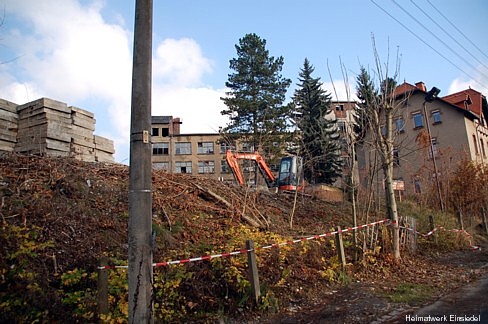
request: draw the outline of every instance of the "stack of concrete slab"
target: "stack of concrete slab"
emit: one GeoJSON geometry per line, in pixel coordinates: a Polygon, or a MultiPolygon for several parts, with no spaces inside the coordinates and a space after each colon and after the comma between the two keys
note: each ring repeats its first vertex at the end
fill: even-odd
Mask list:
{"type": "Polygon", "coordinates": [[[72,132],[71,119],[71,108],[64,103],[46,98],[42,98],[17,107],[18,119],[18,127],[17,142],[15,146],[15,151],[30,154],[37,154],[55,156],[69,156],[70,150],[72,132]]]}
{"type": "Polygon", "coordinates": [[[0,98],[0,151],[14,151],[15,145],[17,141],[18,121],[18,115],[16,110],[17,104],[11,102],[0,98]]]}
{"type": "Polygon", "coordinates": [[[77,107],[71,107],[72,126],[72,139],[71,154],[78,159],[89,162],[95,162],[95,145],[93,133],[95,129],[95,123],[94,114],[90,112],[77,107]]]}
{"type": "Polygon", "coordinates": [[[96,161],[101,162],[114,162],[113,154],[115,153],[114,144],[113,140],[111,140],[107,138],[96,135],[94,135],[96,161]]]}

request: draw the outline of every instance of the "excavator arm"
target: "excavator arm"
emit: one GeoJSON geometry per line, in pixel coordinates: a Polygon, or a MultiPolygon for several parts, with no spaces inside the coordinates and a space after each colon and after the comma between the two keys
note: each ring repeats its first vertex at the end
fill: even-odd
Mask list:
{"type": "Polygon", "coordinates": [[[256,162],[259,168],[266,180],[268,187],[271,187],[275,185],[275,181],[276,179],[270,168],[267,165],[263,157],[257,152],[252,153],[248,153],[232,152],[231,150],[227,150],[226,155],[226,160],[234,175],[237,181],[241,185],[245,185],[244,177],[238,164],[238,160],[252,160],[256,162]]]}

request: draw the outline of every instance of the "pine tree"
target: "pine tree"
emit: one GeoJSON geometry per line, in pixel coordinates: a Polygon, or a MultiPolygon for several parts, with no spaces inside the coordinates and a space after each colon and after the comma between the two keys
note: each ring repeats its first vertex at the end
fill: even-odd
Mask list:
{"type": "Polygon", "coordinates": [[[332,184],[337,178],[341,176],[342,165],[339,135],[335,117],[331,118],[331,96],[321,88],[322,84],[319,78],[313,78],[314,67],[305,59],[304,65],[299,74],[299,83],[293,99],[298,117],[297,125],[301,135],[300,154],[304,160],[304,176],[306,180],[312,183],[323,183],[332,184]]]}
{"type": "Polygon", "coordinates": [[[277,156],[284,146],[284,139],[278,140],[287,130],[289,125],[290,105],[284,105],[286,91],[292,81],[281,76],[284,60],[281,56],[277,58],[270,56],[266,46],[266,41],[255,34],[248,34],[239,40],[239,44],[235,46],[237,53],[237,58],[230,59],[230,68],[236,72],[228,75],[226,86],[229,90],[222,99],[227,107],[221,114],[229,116],[230,122],[222,131],[228,135],[233,135],[234,139],[238,139],[252,143],[256,151],[260,149],[267,155],[271,153],[277,156]]]}

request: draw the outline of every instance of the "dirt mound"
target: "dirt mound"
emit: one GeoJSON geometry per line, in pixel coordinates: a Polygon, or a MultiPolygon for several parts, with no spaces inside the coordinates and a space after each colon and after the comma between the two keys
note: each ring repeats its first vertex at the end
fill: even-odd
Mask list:
{"type": "MultiPolygon", "coordinates": [[[[0,230],[0,322],[96,322],[96,273],[100,256],[108,255],[112,264],[127,264],[128,182],[129,169],[124,165],[82,162],[74,159],[27,156],[9,154],[0,156],[0,215],[2,223],[0,230]]],[[[449,257],[429,254],[412,256],[404,253],[402,263],[394,263],[384,248],[367,252],[361,261],[342,271],[336,255],[333,237],[321,239],[264,251],[257,255],[262,291],[262,300],[258,308],[253,307],[246,275],[246,255],[155,269],[155,317],[162,322],[208,322],[224,317],[240,321],[297,322],[309,321],[360,322],[370,321],[395,308],[418,304],[406,302],[399,306],[385,297],[396,294],[399,286],[406,284],[405,289],[422,287],[431,294],[425,300],[432,300],[480,275],[479,260],[488,256],[484,249],[481,253],[464,249],[453,254],[459,262],[454,264],[449,257]]],[[[301,237],[330,232],[334,226],[350,226],[349,206],[345,203],[332,204],[306,196],[297,196],[292,227],[290,223],[295,196],[264,191],[247,191],[243,188],[203,177],[153,171],[153,229],[156,236],[154,255],[155,262],[183,259],[244,249],[246,239],[252,239],[257,247],[301,237]]],[[[127,284],[124,272],[114,271],[110,273],[110,315],[113,320],[126,318],[127,304],[127,284]]],[[[351,239],[345,237],[348,262],[352,262],[351,239]]]]}

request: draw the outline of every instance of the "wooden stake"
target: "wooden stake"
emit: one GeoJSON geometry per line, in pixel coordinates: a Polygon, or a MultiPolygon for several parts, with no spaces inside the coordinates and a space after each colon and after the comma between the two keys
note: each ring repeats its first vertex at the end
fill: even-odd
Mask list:
{"type": "Polygon", "coordinates": [[[258,305],[260,296],[260,287],[258,271],[255,252],[254,247],[254,242],[251,240],[246,240],[246,248],[250,251],[247,253],[248,259],[248,264],[249,278],[251,286],[251,292],[254,299],[255,304],[258,305]]]}
{"type": "Polygon", "coordinates": [[[342,237],[342,230],[340,226],[337,227],[337,232],[335,236],[336,243],[338,256],[339,260],[340,261],[342,266],[342,270],[344,271],[346,267],[346,263],[344,249],[342,237]]]}
{"type": "MultiPolygon", "coordinates": [[[[108,275],[106,269],[98,269],[98,291],[97,295],[98,305],[98,315],[104,314],[108,314],[108,275]]],[[[106,256],[102,256],[100,259],[100,267],[104,267],[108,265],[108,261],[106,256]]]]}

